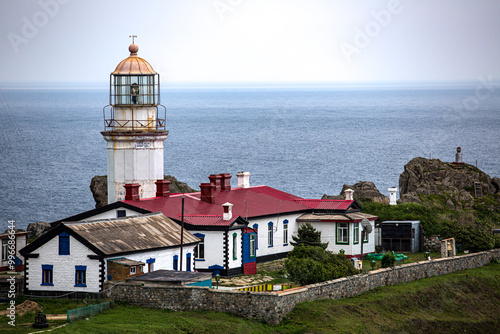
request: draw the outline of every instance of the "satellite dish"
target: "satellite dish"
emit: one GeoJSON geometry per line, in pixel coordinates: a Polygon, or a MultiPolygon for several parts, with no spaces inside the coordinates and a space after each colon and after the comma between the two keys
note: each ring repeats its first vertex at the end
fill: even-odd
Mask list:
{"type": "Polygon", "coordinates": [[[365,218],[364,217],[361,221],[362,227],[365,231],[366,233],[370,234],[372,231],[372,226],[369,220],[365,218]]]}

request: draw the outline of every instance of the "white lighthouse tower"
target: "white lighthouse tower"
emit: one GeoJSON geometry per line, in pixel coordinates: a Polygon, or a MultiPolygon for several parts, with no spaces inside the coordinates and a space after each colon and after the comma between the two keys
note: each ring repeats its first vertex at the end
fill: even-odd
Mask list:
{"type": "Polygon", "coordinates": [[[166,111],[164,106],[160,104],[160,78],[147,61],[137,56],[139,48],[133,41],[129,48],[130,56],[119,63],[115,70],[110,74],[110,101],[108,106],[104,107],[104,130],[101,134],[107,142],[107,178],[108,204],[125,198],[125,184],[140,184],[140,198],[155,197],[156,191],[155,181],[164,178],[164,142],[169,132],[165,130],[165,119],[166,111]]]}

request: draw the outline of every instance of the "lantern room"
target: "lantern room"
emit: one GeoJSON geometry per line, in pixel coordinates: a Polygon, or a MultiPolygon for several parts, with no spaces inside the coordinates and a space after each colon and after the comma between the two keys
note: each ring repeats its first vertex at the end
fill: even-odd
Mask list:
{"type": "Polygon", "coordinates": [[[160,104],[160,82],[159,74],[155,72],[151,65],[145,60],[136,55],[139,49],[136,44],[129,45],[130,56],[120,62],[110,76],[110,105],[115,106],[128,106],[132,105],[153,106],[160,104]]]}

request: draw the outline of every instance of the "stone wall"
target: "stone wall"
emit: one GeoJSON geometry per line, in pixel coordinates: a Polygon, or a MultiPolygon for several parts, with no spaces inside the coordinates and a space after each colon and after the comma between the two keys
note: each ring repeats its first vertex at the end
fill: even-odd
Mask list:
{"type": "Polygon", "coordinates": [[[324,299],[338,299],[355,296],[378,287],[410,282],[423,278],[432,277],[472,268],[480,267],[490,262],[492,258],[500,259],[500,248],[490,251],[471,254],[453,258],[445,258],[402,265],[394,268],[382,269],[335,280],[296,288],[280,292],[242,292],[193,287],[152,287],[126,283],[114,285],[110,284],[105,286],[107,297],[119,300],[127,300],[134,304],[147,307],[167,309],[178,311],[201,310],[228,312],[244,317],[264,320],[271,324],[278,324],[300,302],[324,299]]]}

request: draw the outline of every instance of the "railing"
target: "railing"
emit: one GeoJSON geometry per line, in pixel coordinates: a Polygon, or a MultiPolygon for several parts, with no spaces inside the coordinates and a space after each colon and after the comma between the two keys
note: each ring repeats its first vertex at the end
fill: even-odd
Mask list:
{"type": "Polygon", "coordinates": [[[71,322],[72,322],[79,319],[97,315],[109,309],[114,305],[114,301],[109,301],[111,302],[107,302],[99,304],[91,305],[89,306],[67,311],[67,320],[71,322]]]}
{"type": "MultiPolygon", "coordinates": [[[[158,108],[158,106],[153,106],[156,108],[156,112],[155,119],[133,119],[135,118],[125,120],[121,119],[115,119],[115,111],[113,106],[109,105],[103,108],[104,124],[104,131],[137,131],[135,130],[143,131],[152,130],[159,131],[166,131],[166,108],[162,105],[158,105],[164,109],[162,113],[158,108]]],[[[134,115],[133,109],[131,114],[134,115]]]]}

